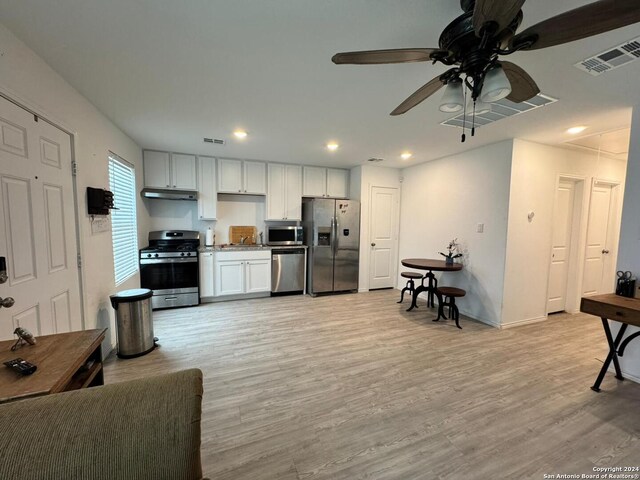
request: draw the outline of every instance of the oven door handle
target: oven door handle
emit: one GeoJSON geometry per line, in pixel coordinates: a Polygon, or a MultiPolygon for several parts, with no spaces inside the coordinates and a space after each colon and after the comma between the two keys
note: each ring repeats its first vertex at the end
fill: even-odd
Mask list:
{"type": "Polygon", "coordinates": [[[187,257],[183,258],[182,257],[178,258],[169,258],[147,259],[140,259],[140,265],[151,264],[184,263],[193,263],[198,261],[196,257],[187,257]]]}

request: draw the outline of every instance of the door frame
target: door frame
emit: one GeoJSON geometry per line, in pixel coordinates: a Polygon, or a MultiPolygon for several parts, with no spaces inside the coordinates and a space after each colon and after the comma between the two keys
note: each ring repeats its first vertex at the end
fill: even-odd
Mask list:
{"type": "MultiPolygon", "coordinates": [[[[571,229],[570,252],[568,262],[568,275],[565,298],[564,311],[575,314],[579,310],[584,262],[586,235],[586,224],[588,209],[584,208],[586,201],[585,194],[589,194],[590,200],[590,191],[585,191],[586,182],[587,178],[579,175],[559,173],[556,178],[554,189],[554,198],[551,219],[555,218],[557,207],[557,192],[561,182],[570,182],[574,184],[574,193],[571,223],[571,229]]],[[[548,316],[551,263],[553,252],[553,237],[554,229],[552,224],[549,240],[549,252],[547,260],[547,278],[545,306],[545,316],[548,316]]]]}
{"type": "MultiPolygon", "coordinates": [[[[76,155],[78,140],[78,136],[77,132],[62,121],[45,111],[40,107],[35,105],[16,92],[0,83],[0,96],[6,100],[34,115],[40,120],[44,121],[57,128],[69,135],[71,140],[70,147],[71,159],[72,165],[77,165],[76,160],[76,155]]],[[[76,265],[78,265],[78,259],[82,258],[84,253],[81,231],[80,213],[79,210],[78,177],[71,172],[70,173],[72,177],[73,207],[75,227],[76,265]]],[[[86,330],[86,317],[87,319],[85,296],[86,287],[85,282],[85,277],[81,265],[77,267],[79,284],[80,322],[82,330],[86,330]]]]}
{"type": "Polygon", "coordinates": [[[374,214],[373,203],[373,189],[377,188],[392,189],[397,191],[397,214],[395,224],[393,228],[395,233],[396,251],[395,258],[389,260],[393,263],[391,277],[393,279],[393,285],[385,288],[396,288],[397,284],[399,256],[400,244],[399,246],[400,228],[401,200],[401,188],[398,186],[379,185],[369,184],[369,190],[368,194],[369,200],[369,204],[367,236],[367,246],[366,250],[368,256],[367,260],[368,266],[367,287],[367,291],[371,291],[371,279],[373,258],[371,246],[372,240],[372,218],[374,214]]]}

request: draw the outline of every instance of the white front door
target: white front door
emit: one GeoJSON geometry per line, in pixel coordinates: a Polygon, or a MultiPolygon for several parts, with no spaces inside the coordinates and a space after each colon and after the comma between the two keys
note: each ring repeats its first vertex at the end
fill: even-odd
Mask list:
{"type": "Polygon", "coordinates": [[[371,191],[370,214],[370,269],[369,288],[374,289],[395,287],[396,281],[398,239],[399,205],[399,189],[393,188],[372,186],[371,191]]]}
{"type": "Polygon", "coordinates": [[[552,313],[565,310],[569,264],[573,222],[573,208],[575,196],[575,182],[560,181],[556,192],[555,205],[552,228],[552,255],[549,273],[549,283],[547,313],[552,313]]]}
{"type": "Polygon", "coordinates": [[[583,284],[583,295],[591,295],[609,293],[613,292],[615,288],[614,282],[615,266],[615,236],[613,232],[613,225],[615,217],[614,186],[610,185],[602,185],[594,183],[592,188],[587,231],[587,237],[583,284]]]}
{"type": "Polygon", "coordinates": [[[9,339],[17,326],[25,327],[36,336],[82,329],[73,190],[71,166],[71,137],[64,132],[3,98],[0,98],[0,189],[2,200],[0,211],[0,256],[6,257],[8,281],[0,286],[0,297],[14,297],[15,305],[10,308],[0,308],[0,339],[9,339]]]}

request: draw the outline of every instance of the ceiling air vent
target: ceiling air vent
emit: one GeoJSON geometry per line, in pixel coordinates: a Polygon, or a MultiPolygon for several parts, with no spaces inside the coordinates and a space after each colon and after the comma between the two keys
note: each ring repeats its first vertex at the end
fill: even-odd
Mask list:
{"type": "Polygon", "coordinates": [[[220,139],[206,138],[205,136],[204,141],[206,143],[211,143],[219,145],[225,145],[225,140],[220,139]]]}
{"type": "MultiPolygon", "coordinates": [[[[541,93],[524,102],[518,103],[512,102],[506,98],[490,104],[491,109],[488,113],[476,114],[475,119],[475,126],[476,128],[493,123],[504,118],[521,114],[556,102],[559,100],[541,93]]],[[[443,125],[458,127],[465,125],[468,129],[472,126],[473,120],[471,112],[467,112],[466,119],[464,114],[460,114],[441,123],[443,125]]]]}
{"type": "Polygon", "coordinates": [[[638,59],[640,56],[640,37],[624,43],[616,47],[574,64],[575,67],[593,76],[597,76],[607,71],[612,70],[638,59]]]}

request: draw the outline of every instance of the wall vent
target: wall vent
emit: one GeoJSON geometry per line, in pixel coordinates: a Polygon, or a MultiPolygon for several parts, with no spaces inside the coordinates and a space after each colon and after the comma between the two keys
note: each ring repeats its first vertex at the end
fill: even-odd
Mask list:
{"type": "Polygon", "coordinates": [[[640,57],[640,37],[638,37],[599,54],[574,64],[575,67],[593,76],[598,76],[607,71],[615,69],[636,60],[640,57]]]}
{"type": "Polygon", "coordinates": [[[220,139],[206,138],[205,136],[204,141],[206,143],[211,143],[221,145],[225,145],[225,140],[220,139]]]}
{"type": "MultiPolygon", "coordinates": [[[[559,100],[544,94],[540,93],[526,102],[516,103],[506,99],[506,98],[490,104],[491,110],[486,113],[475,115],[475,127],[478,128],[495,122],[507,117],[518,115],[556,102],[559,100]]],[[[473,122],[472,113],[468,111],[465,120],[465,114],[460,114],[440,123],[443,125],[455,127],[462,127],[464,123],[467,128],[471,128],[473,122]]]]}

